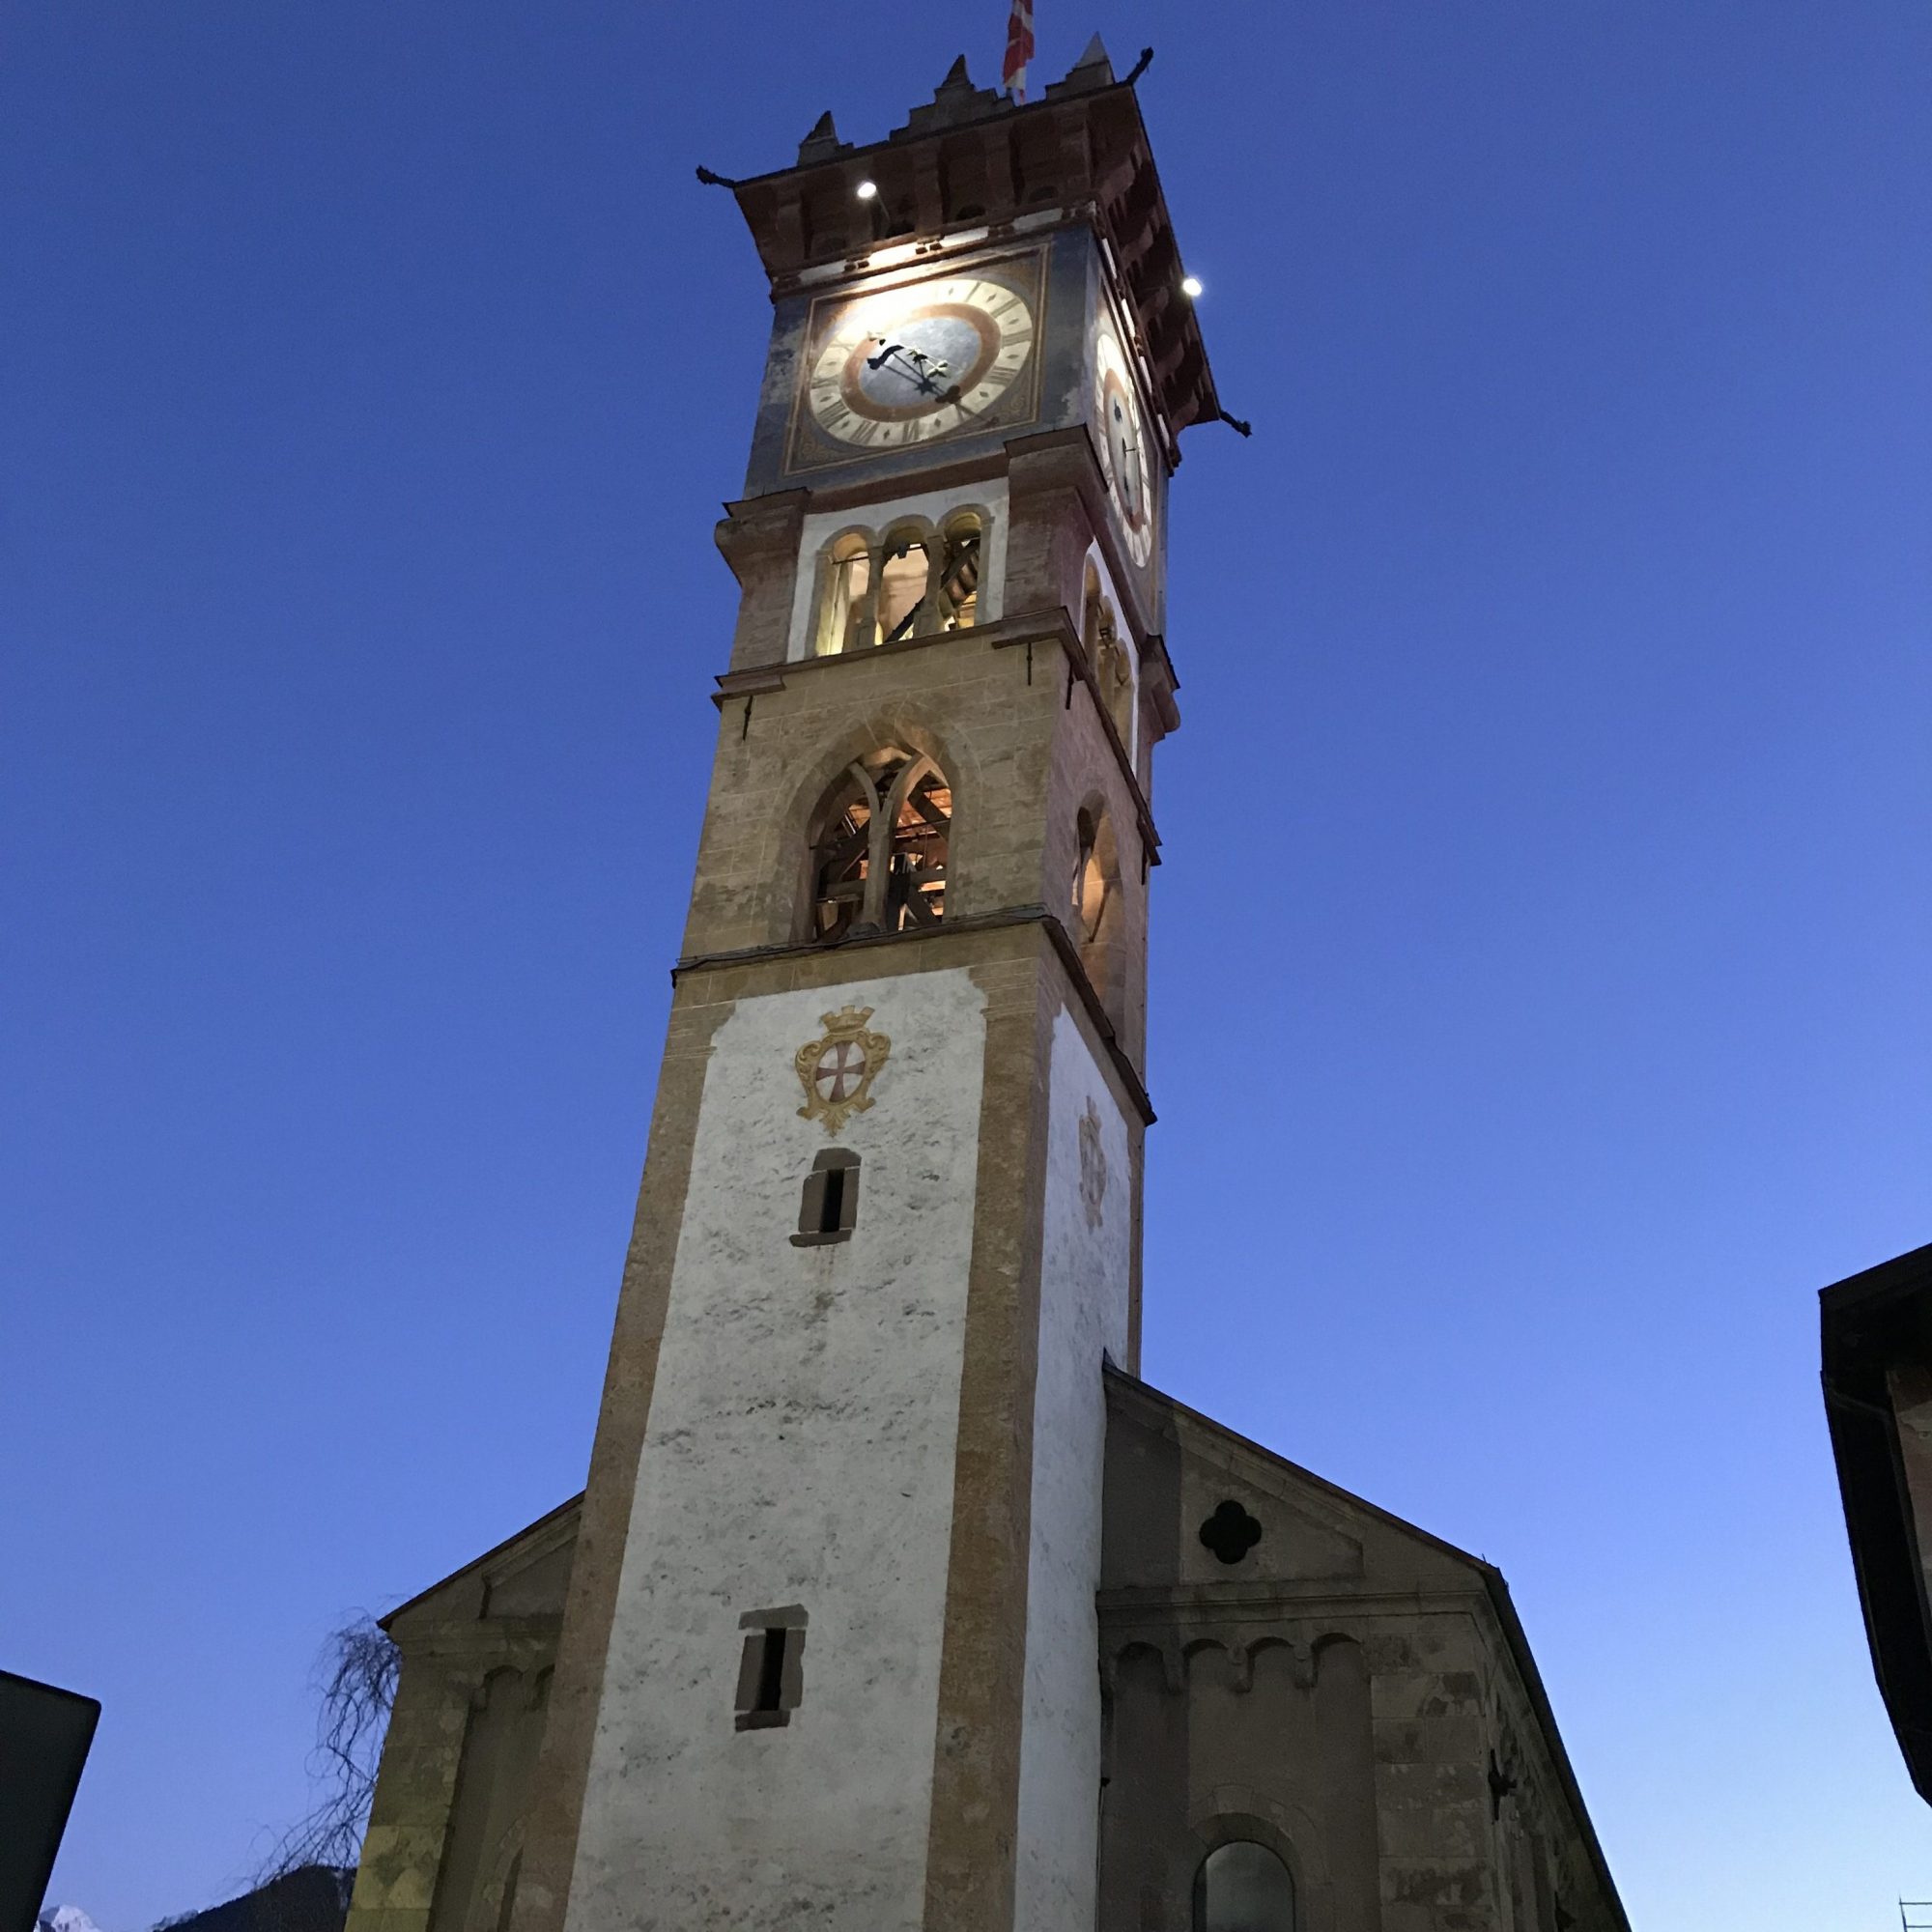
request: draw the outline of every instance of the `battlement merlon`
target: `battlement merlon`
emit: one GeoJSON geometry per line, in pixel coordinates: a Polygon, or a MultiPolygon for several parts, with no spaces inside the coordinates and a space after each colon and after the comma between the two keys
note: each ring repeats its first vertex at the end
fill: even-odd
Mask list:
{"type": "Polygon", "coordinates": [[[1192,300],[1182,291],[1184,269],[1131,80],[1119,81],[1097,38],[1064,80],[1049,84],[1039,101],[1022,105],[972,83],[961,55],[926,105],[884,140],[863,147],[840,141],[828,111],[802,144],[794,166],[730,183],[777,297],[965,246],[1085,219],[1102,243],[1170,438],[1194,423],[1219,421],[1222,412],[1192,300]],[[867,199],[858,192],[867,181],[877,190],[867,199]]]}

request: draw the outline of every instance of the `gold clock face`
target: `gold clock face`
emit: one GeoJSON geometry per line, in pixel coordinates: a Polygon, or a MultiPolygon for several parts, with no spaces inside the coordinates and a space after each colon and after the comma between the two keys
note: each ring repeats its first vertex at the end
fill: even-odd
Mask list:
{"type": "Polygon", "coordinates": [[[840,309],[810,363],[806,398],[811,419],[826,438],[856,452],[903,449],[982,426],[1023,375],[1030,377],[1036,350],[1036,315],[1025,296],[1007,282],[962,273],[943,280],[925,281],[867,298],[840,309]]]}
{"type": "Polygon", "coordinates": [[[1103,324],[1096,336],[1094,409],[1102,464],[1117,510],[1122,540],[1136,567],[1146,566],[1152,544],[1152,486],[1147,429],[1133,381],[1118,338],[1110,325],[1103,324]]]}

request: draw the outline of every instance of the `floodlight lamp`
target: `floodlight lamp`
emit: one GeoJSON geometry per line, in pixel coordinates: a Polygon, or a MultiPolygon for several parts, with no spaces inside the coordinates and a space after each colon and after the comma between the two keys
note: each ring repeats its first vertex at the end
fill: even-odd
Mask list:
{"type": "Polygon", "coordinates": [[[1191,275],[1184,277],[1180,285],[1182,294],[1191,299],[1199,298],[1203,293],[1203,283],[1196,277],[1191,275]]]}
{"type": "Polygon", "coordinates": [[[861,201],[871,201],[878,195],[877,185],[868,179],[860,181],[855,189],[855,194],[861,201]]]}

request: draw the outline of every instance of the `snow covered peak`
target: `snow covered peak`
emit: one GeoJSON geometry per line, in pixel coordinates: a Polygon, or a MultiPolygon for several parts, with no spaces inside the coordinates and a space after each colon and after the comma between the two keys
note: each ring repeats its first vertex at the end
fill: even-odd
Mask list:
{"type": "Polygon", "coordinates": [[[93,1919],[81,1909],[69,1905],[62,1905],[49,1910],[43,1910],[37,1920],[37,1932],[101,1932],[93,1919]]]}

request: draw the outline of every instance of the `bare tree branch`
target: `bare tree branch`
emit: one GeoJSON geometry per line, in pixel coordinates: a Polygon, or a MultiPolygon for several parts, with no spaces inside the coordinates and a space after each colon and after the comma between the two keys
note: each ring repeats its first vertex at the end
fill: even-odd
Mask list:
{"type": "Polygon", "coordinates": [[[280,1838],[256,1877],[261,1884],[310,1865],[353,1867],[358,1859],[400,1667],[399,1651],[387,1634],[366,1612],[334,1632],[327,1641],[318,1662],[317,1687],[320,1696],[316,1746],[310,1760],[310,1774],[322,1790],[315,1807],[280,1838]]]}

